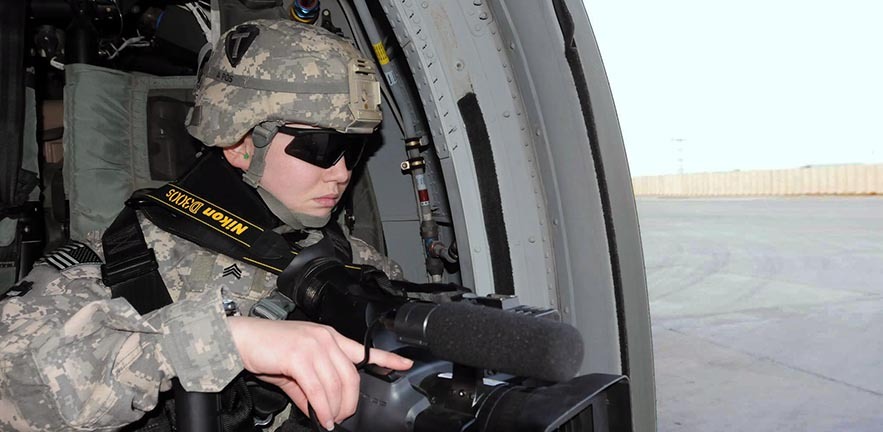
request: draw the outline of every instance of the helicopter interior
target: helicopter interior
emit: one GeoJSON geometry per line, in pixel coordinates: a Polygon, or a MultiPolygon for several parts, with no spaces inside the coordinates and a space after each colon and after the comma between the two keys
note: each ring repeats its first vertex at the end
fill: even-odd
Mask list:
{"type": "Polygon", "coordinates": [[[80,240],[106,229],[132,191],[161,185],[184,174],[200,152],[201,144],[187,134],[184,124],[202,61],[224,30],[256,18],[290,19],[319,26],[348,38],[366,57],[375,59],[381,76],[383,122],[376,132],[367,162],[354,172],[348,208],[340,214],[356,235],[401,264],[409,281],[456,282],[483,294],[517,295],[524,303],[559,309],[563,319],[580,329],[586,348],[582,371],[621,374],[630,377],[634,430],[655,430],[655,401],[648,304],[634,199],[617,119],[600,56],[580,1],[525,2],[476,0],[469,2],[330,0],[31,0],[0,5],[2,99],[11,107],[0,114],[4,139],[0,144],[0,292],[25,276],[39,257],[71,239],[80,240]]]}

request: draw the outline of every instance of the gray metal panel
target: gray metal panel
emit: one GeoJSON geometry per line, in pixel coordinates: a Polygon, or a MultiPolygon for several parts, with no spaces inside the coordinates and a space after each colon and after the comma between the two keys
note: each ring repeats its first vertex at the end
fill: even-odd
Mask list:
{"type": "Polygon", "coordinates": [[[396,252],[389,256],[403,267],[406,280],[420,282],[426,281],[423,249],[420,241],[419,232],[419,221],[413,220],[404,220],[402,221],[384,221],[382,225],[387,244],[389,250],[396,252]]]}
{"type": "MultiPolygon", "coordinates": [[[[575,285],[571,294],[578,327],[583,331],[589,326],[617,324],[616,307],[597,315],[599,299],[608,307],[615,284],[621,287],[619,313],[623,320],[620,327],[609,332],[625,341],[623,365],[632,382],[633,412],[636,430],[656,430],[655,397],[648,305],[641,248],[633,196],[618,121],[601,59],[582,4],[578,2],[566,2],[574,15],[575,39],[588,86],[592,125],[597,138],[603,173],[596,172],[587,138],[588,132],[580,106],[573,76],[564,55],[564,44],[552,3],[513,1],[492,4],[498,20],[505,16],[512,20],[513,59],[521,58],[526,68],[518,81],[527,94],[532,92],[540,106],[540,124],[549,141],[543,172],[553,176],[549,198],[552,209],[556,195],[566,204],[561,207],[561,231],[568,258],[573,260],[572,274],[575,285]],[[608,207],[603,206],[602,191],[608,196],[608,207]],[[604,224],[605,211],[611,225],[604,224]],[[531,55],[542,51],[543,56],[531,55]]],[[[604,346],[589,338],[588,350],[604,346]]],[[[589,370],[595,370],[591,358],[587,358],[589,370]]],[[[559,294],[566,296],[565,287],[559,286],[559,294]]]]}
{"type": "MultiPolygon", "coordinates": [[[[435,25],[428,32],[430,40],[447,42],[444,49],[434,53],[456,96],[472,90],[477,95],[489,130],[504,208],[505,221],[510,238],[513,272],[523,271],[527,277],[516,277],[516,292],[523,297],[532,298],[548,286],[526,282],[536,277],[538,260],[531,258],[530,247],[522,247],[518,235],[534,230],[552,230],[548,238],[543,234],[543,244],[552,244],[553,255],[544,254],[544,265],[554,264],[558,304],[567,318],[581,329],[588,348],[583,371],[620,372],[622,364],[620,338],[613,279],[636,288],[635,284],[612,273],[619,244],[608,244],[608,227],[604,219],[605,211],[586,126],[570,68],[565,58],[563,41],[551,3],[541,2],[481,3],[422,3],[420,8],[406,1],[398,8],[420,22],[430,19],[435,25]],[[541,185],[544,201],[529,193],[534,188],[521,185],[526,172],[535,172],[541,179],[532,185],[541,185]],[[523,204],[532,200],[549,213],[533,212],[523,204]],[[521,130],[524,116],[533,135],[513,133],[521,130]],[[505,58],[486,49],[493,42],[505,58]],[[504,77],[510,88],[507,93],[499,89],[504,77]],[[533,161],[530,152],[515,151],[522,146],[536,153],[533,161]],[[532,222],[530,216],[538,217],[540,221],[532,222]]],[[[650,340],[638,337],[629,345],[637,350],[627,365],[634,381],[637,425],[642,429],[654,422],[652,373],[641,377],[640,371],[652,371],[652,358],[637,352],[649,353],[650,340]]],[[[634,297],[623,298],[624,329],[634,327],[637,333],[649,329],[646,314],[634,314],[634,308],[625,310],[634,297]]],[[[636,224],[625,219],[618,230],[624,238],[637,235],[636,224]]],[[[475,181],[467,169],[457,171],[460,187],[475,181]]],[[[583,54],[586,63],[602,69],[599,57],[583,54]]],[[[624,250],[637,250],[638,279],[642,279],[639,242],[636,249],[625,244],[624,250]]],[[[621,194],[614,188],[606,191],[613,196],[610,202],[620,206],[621,194]]],[[[611,105],[592,107],[600,113],[613,113],[611,105]]],[[[453,157],[454,164],[469,164],[469,159],[453,157]]],[[[621,139],[603,147],[617,146],[622,153],[621,139]]],[[[610,172],[617,171],[615,161],[602,161],[610,163],[610,172]]],[[[477,223],[467,217],[467,226],[477,223]]],[[[599,141],[609,138],[600,132],[599,141]]],[[[628,178],[620,184],[630,185],[628,178]]],[[[645,287],[638,282],[637,291],[645,287]]],[[[612,125],[618,134],[618,123],[612,125]]]]}
{"type": "MultiPolygon", "coordinates": [[[[475,270],[476,290],[481,294],[495,291],[485,224],[504,224],[516,293],[528,304],[557,306],[554,290],[554,269],[548,227],[544,226],[546,207],[530,141],[531,131],[524,118],[518,89],[511,80],[503,80],[509,67],[507,57],[501,53],[503,42],[486,7],[469,3],[447,2],[406,2],[381,3],[389,14],[400,41],[411,41],[405,48],[430,124],[435,145],[447,149],[456,179],[445,176],[449,192],[456,185],[461,198],[460,207],[464,214],[465,227],[457,227],[460,240],[467,234],[471,247],[459,249],[475,270]],[[475,93],[482,112],[493,153],[494,166],[476,166],[465,136],[466,125],[455,103],[469,93],[475,93]],[[482,214],[483,198],[479,193],[478,175],[488,175],[499,184],[504,220],[487,221],[482,214]]],[[[457,204],[451,199],[452,213],[456,213],[457,204]]]]}
{"type": "MultiPolygon", "coordinates": [[[[587,346],[583,372],[620,372],[623,368],[621,353],[632,353],[625,367],[632,376],[636,427],[640,430],[655,429],[655,407],[646,296],[636,220],[619,129],[603,70],[586,18],[581,16],[577,38],[592,96],[601,88],[606,90],[598,104],[592,97],[592,108],[600,124],[597,133],[604,174],[600,182],[571,68],[565,57],[562,35],[551,2],[512,1],[508,2],[422,2],[406,0],[381,3],[406,54],[420,94],[436,147],[449,153],[442,161],[454,219],[461,243],[465,236],[472,246],[460,255],[472,264],[478,292],[490,292],[486,284],[493,283],[487,252],[486,221],[482,215],[477,170],[464,132],[465,123],[454,103],[469,92],[476,95],[489,136],[509,244],[516,292],[526,303],[558,305],[567,319],[579,328],[587,346]],[[614,280],[623,287],[622,310],[617,310],[614,280]],[[609,195],[607,212],[615,224],[607,225],[602,191],[609,195]],[[628,343],[620,347],[620,328],[629,330],[622,336],[628,343]],[[625,323],[619,325],[617,313],[623,313],[625,323]],[[614,275],[614,266],[623,271],[614,275]]],[[[583,9],[567,4],[583,15],[583,9]]]]}
{"type": "Polygon", "coordinates": [[[471,153],[462,151],[470,143],[461,141],[465,121],[448,101],[475,92],[487,126],[509,239],[516,293],[530,304],[551,304],[559,306],[567,319],[579,326],[588,347],[584,371],[620,372],[620,364],[616,310],[612,288],[609,252],[597,182],[586,133],[560,37],[551,8],[545,11],[542,4],[521,4],[513,17],[505,7],[492,12],[481,2],[405,2],[382,3],[407,54],[434,132],[441,123],[443,134],[433,135],[436,145],[447,145],[461,195],[478,292],[489,292],[491,266],[480,262],[487,259],[487,241],[474,235],[486,235],[478,190],[477,172],[486,167],[476,167],[471,153]],[[530,56],[523,53],[557,52],[558,57],[530,56]],[[522,48],[522,39],[531,45],[522,48]],[[544,16],[552,21],[536,20],[544,16]],[[549,271],[537,271],[540,265],[549,271]]]}
{"type": "Polygon", "coordinates": [[[610,257],[599,187],[585,125],[570,71],[563,54],[563,45],[551,3],[541,2],[492,3],[492,8],[513,65],[513,76],[518,85],[534,135],[533,141],[543,182],[554,253],[559,307],[566,319],[578,327],[585,341],[586,351],[582,372],[622,373],[619,337],[610,257]]]}
{"type": "Polygon", "coordinates": [[[462,120],[459,116],[456,103],[458,96],[467,93],[471,87],[462,67],[457,71],[457,63],[447,61],[447,55],[457,47],[456,36],[441,5],[436,2],[418,2],[407,0],[402,2],[380,2],[406,56],[429,124],[431,139],[440,156],[445,176],[445,184],[449,194],[455,190],[456,194],[449,195],[452,217],[457,234],[464,283],[473,282],[473,287],[480,293],[493,292],[493,282],[479,191],[475,178],[474,164],[462,120]],[[475,272],[471,275],[466,273],[470,268],[475,272]]]}
{"type": "Polygon", "coordinates": [[[476,176],[491,175],[498,184],[502,210],[502,220],[490,223],[504,223],[515,293],[524,304],[559,307],[556,289],[556,265],[543,176],[538,164],[533,141],[535,137],[529,116],[525,115],[523,95],[512,73],[513,66],[506,52],[507,43],[500,26],[506,24],[498,22],[485,2],[442,2],[446,16],[450,18],[449,25],[456,37],[456,43],[443,53],[442,61],[461,81],[469,83],[468,91],[475,94],[482,114],[493,154],[494,167],[475,166],[476,176]]]}
{"type": "Polygon", "coordinates": [[[618,257],[622,295],[621,311],[625,318],[628,369],[632,387],[634,425],[636,431],[655,431],[657,426],[655,380],[650,315],[642,247],[637,213],[625,149],[610,87],[588,16],[581,0],[565,0],[575,24],[575,39],[588,84],[600,152],[605,175],[604,181],[608,191],[610,207],[609,212],[614,225],[616,246],[618,257]]]}

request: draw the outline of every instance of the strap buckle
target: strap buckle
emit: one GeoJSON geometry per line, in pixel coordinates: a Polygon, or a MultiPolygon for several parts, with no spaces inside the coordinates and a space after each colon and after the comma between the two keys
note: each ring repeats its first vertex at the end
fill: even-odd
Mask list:
{"type": "Polygon", "coordinates": [[[275,320],[284,320],[296,307],[295,303],[286,296],[279,292],[275,292],[269,296],[262,299],[255,304],[252,309],[249,316],[254,316],[266,319],[275,320]]]}
{"type": "Polygon", "coordinates": [[[282,124],[278,121],[268,121],[259,124],[254,127],[252,131],[252,139],[255,147],[260,148],[267,147],[277,133],[279,128],[282,124]]]}
{"type": "Polygon", "coordinates": [[[136,254],[125,259],[102,265],[101,270],[102,279],[105,285],[110,286],[115,286],[120,283],[126,281],[148,274],[158,269],[158,264],[153,249],[147,249],[144,251],[136,254]]]}

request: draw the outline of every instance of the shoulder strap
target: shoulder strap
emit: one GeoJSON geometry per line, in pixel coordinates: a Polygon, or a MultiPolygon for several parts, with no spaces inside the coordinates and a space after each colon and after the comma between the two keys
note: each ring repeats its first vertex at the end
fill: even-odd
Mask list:
{"type": "MultiPolygon", "coordinates": [[[[103,283],[111,288],[112,298],[123,297],[142,315],[172,303],[172,299],[158,271],[158,265],[153,250],[148,248],[135,210],[127,205],[106,231],[102,239],[106,263],[101,267],[103,283]]],[[[175,407],[180,403],[181,411],[173,409],[176,424],[185,423],[199,413],[196,409],[190,413],[186,408],[198,405],[207,407],[207,415],[218,415],[217,421],[221,431],[254,431],[251,415],[253,404],[241,375],[218,395],[211,393],[195,393],[187,392],[174,380],[175,407]]],[[[168,425],[167,417],[156,414],[157,421],[152,424],[148,422],[142,430],[175,430],[175,428],[165,429],[168,425]]],[[[199,425],[210,425],[201,417],[199,425]]],[[[168,410],[167,405],[157,409],[168,410]]]]}
{"type": "Polygon", "coordinates": [[[175,183],[169,183],[157,189],[138,191],[130,201],[131,205],[138,207],[150,221],[163,230],[206,248],[241,261],[247,262],[263,269],[277,274],[281,272],[296,253],[289,246],[284,238],[267,226],[262,226],[230,205],[218,205],[194,191],[187,190],[175,183]]]}
{"type": "Polygon", "coordinates": [[[322,229],[323,235],[332,240],[337,258],[346,263],[352,263],[353,261],[352,247],[341,227],[336,221],[333,220],[322,229]]]}
{"type": "Polygon", "coordinates": [[[111,288],[112,298],[123,297],[142,315],[172,303],[169,293],[158,271],[158,265],[153,250],[147,247],[135,210],[127,205],[102,236],[105,264],[101,266],[102,279],[105,285],[111,288]]]}

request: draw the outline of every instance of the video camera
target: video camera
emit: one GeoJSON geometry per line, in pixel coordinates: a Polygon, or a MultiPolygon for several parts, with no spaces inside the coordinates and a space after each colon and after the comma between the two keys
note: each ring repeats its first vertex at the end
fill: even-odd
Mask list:
{"type": "Polygon", "coordinates": [[[361,365],[361,399],[357,413],[335,429],[340,431],[441,432],[464,431],[632,431],[628,379],[619,375],[591,374],[573,378],[582,363],[583,343],[577,329],[561,321],[558,311],[521,306],[515,296],[478,296],[455,284],[420,284],[389,280],[384,273],[369,266],[348,266],[333,257],[333,245],[327,239],[301,252],[276,281],[280,292],[292,299],[298,308],[291,317],[329,325],[347,337],[366,342],[366,360],[361,365]],[[410,371],[398,372],[367,365],[368,346],[396,352],[416,361],[410,371]]]}

